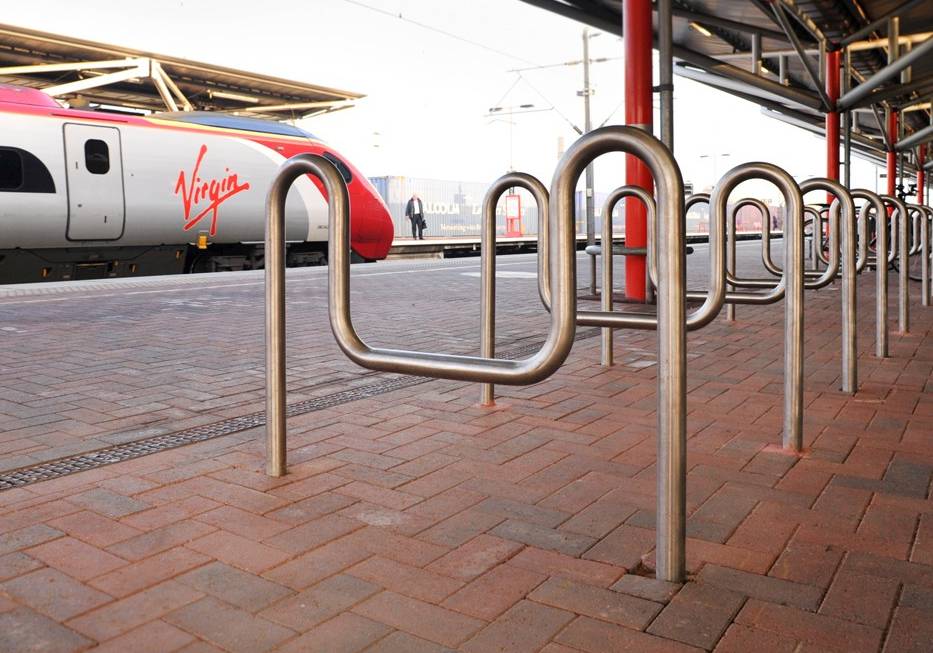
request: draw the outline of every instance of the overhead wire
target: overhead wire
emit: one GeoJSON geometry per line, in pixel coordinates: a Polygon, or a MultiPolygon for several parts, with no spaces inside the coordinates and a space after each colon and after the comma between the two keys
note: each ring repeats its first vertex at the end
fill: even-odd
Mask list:
{"type": "Polygon", "coordinates": [[[358,0],[342,0],[346,3],[366,9],[382,15],[397,19],[411,24],[423,29],[437,33],[502,56],[534,66],[538,66],[538,63],[504,51],[488,45],[459,35],[423,22],[406,17],[400,12],[397,13],[367,4],[358,0]]]}
{"type": "Polygon", "coordinates": [[[562,112],[558,109],[556,105],[539,90],[524,76],[519,71],[516,75],[523,81],[540,97],[551,106],[552,109],[576,132],[581,135],[583,134],[582,130],[562,112]]]}

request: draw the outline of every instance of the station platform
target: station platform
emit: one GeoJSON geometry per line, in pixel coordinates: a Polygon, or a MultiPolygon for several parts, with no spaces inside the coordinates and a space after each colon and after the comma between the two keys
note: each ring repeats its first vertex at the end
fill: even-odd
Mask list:
{"type": "MultiPolygon", "coordinates": [[[[442,652],[771,651],[933,651],[933,308],[920,307],[914,282],[910,333],[896,333],[897,279],[890,277],[890,358],[874,358],[874,276],[859,276],[859,392],[840,393],[840,284],[806,293],[805,453],[798,457],[781,452],[783,305],[738,307],[734,324],[723,318],[688,336],[688,582],[680,586],[654,580],[656,336],[652,332],[616,331],[616,366],[599,367],[599,329],[580,328],[568,362],[549,380],[530,387],[497,387],[497,407],[478,407],[478,385],[360,371],[339,353],[326,320],[326,268],[289,270],[289,475],[275,479],[264,475],[263,274],[253,272],[5,287],[0,294],[0,651],[442,652]]],[[[479,260],[387,261],[353,268],[353,315],[360,334],[373,345],[458,353],[478,353],[479,260]]],[[[537,297],[534,255],[499,258],[498,355],[525,357],[540,347],[549,320],[537,297]]],[[[689,260],[690,287],[704,288],[708,251],[701,243],[689,260]]],[[[759,243],[739,243],[739,271],[757,274],[759,243]]],[[[579,254],[579,286],[589,261],[579,254]]]]}
{"type": "MultiPolygon", "coordinates": [[[[407,238],[395,238],[389,252],[389,259],[410,258],[446,258],[462,256],[479,255],[481,238],[477,236],[445,237],[426,237],[422,240],[407,238]]],[[[535,252],[537,248],[537,235],[524,235],[522,236],[498,236],[496,242],[498,253],[507,253],[535,252]]],[[[690,243],[708,243],[708,234],[703,233],[687,234],[686,241],[690,243]]],[[[760,240],[760,233],[739,233],[736,240],[760,240]]],[[[586,245],[586,237],[577,235],[577,249],[583,249],[586,245]]],[[[616,245],[624,244],[624,237],[619,237],[612,240],[616,245]]],[[[782,237],[782,233],[773,233],[772,238],[778,239],[782,237]]],[[[602,240],[598,234],[595,239],[597,243],[602,240]]]]}

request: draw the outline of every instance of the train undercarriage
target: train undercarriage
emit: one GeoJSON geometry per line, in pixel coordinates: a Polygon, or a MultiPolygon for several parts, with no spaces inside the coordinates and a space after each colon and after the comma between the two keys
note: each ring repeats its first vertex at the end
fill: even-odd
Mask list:
{"type": "MultiPolygon", "coordinates": [[[[0,284],[27,283],[71,280],[136,277],[157,275],[263,269],[264,261],[263,243],[253,244],[213,244],[202,250],[192,245],[124,246],[93,248],[18,249],[0,250],[0,284]]],[[[287,267],[301,267],[323,265],[327,263],[325,242],[295,243],[287,245],[287,267]]],[[[354,255],[353,262],[364,260],[354,255]]]]}

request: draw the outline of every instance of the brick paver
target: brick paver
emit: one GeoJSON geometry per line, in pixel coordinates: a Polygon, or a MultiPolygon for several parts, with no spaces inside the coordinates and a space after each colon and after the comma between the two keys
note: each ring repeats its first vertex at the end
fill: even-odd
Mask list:
{"type": "MultiPolygon", "coordinates": [[[[677,585],[653,580],[656,370],[654,333],[618,332],[616,367],[599,368],[598,338],[582,339],[557,375],[533,387],[499,387],[500,406],[480,409],[475,385],[436,381],[290,418],[290,475],[276,480],[265,476],[262,428],[0,493],[0,651],[215,651],[355,652],[540,651],[547,653],[638,651],[780,652],[933,650],[933,438],[933,310],[912,305],[910,334],[891,333],[891,358],[873,358],[873,277],[859,278],[859,392],[852,398],[839,393],[838,285],[807,295],[805,454],[797,458],[780,452],[783,307],[740,307],[734,325],[719,319],[688,339],[688,583],[677,585]]],[[[261,286],[256,275],[232,275],[208,297],[181,279],[131,287],[150,294],[91,298],[101,290],[59,293],[53,302],[23,304],[28,298],[0,298],[0,317],[33,332],[34,342],[4,350],[0,363],[14,372],[0,384],[0,470],[262,409],[261,286]],[[134,324],[123,331],[70,328],[68,348],[48,344],[64,341],[65,316],[87,310],[92,321],[146,310],[148,341],[134,324]]],[[[396,286],[411,274],[377,276],[354,285],[354,310],[366,338],[375,343],[475,353],[473,260],[414,264],[444,286],[431,297],[415,297],[396,286]],[[385,308],[401,304],[403,317],[387,321],[385,308]],[[412,336],[400,326],[415,315],[420,325],[412,336]]],[[[291,401],[374,380],[344,361],[327,334],[320,270],[297,271],[289,291],[292,324],[316,325],[289,331],[291,401]]],[[[519,343],[546,328],[531,279],[510,278],[502,282],[501,343],[519,343]]],[[[355,269],[357,274],[408,269],[396,263],[355,269]]],[[[517,269],[534,269],[532,258],[502,257],[517,269]]],[[[740,266],[756,250],[740,246],[740,266]]]]}

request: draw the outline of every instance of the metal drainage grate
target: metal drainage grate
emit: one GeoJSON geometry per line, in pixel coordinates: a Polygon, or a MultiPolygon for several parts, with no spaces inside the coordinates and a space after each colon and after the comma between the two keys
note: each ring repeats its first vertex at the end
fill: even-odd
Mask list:
{"type": "MultiPolygon", "coordinates": [[[[262,411],[180,431],[156,436],[36,465],[0,474],[0,491],[28,485],[84,471],[255,428],[265,424],[265,412],[262,411]]],[[[349,403],[432,381],[432,378],[407,376],[392,378],[287,405],[287,416],[291,417],[349,403]]],[[[512,349],[498,356],[505,359],[516,359],[534,352],[541,347],[542,341],[535,341],[512,349]]],[[[577,333],[575,340],[583,340],[594,337],[599,333],[598,328],[577,333]]]]}

